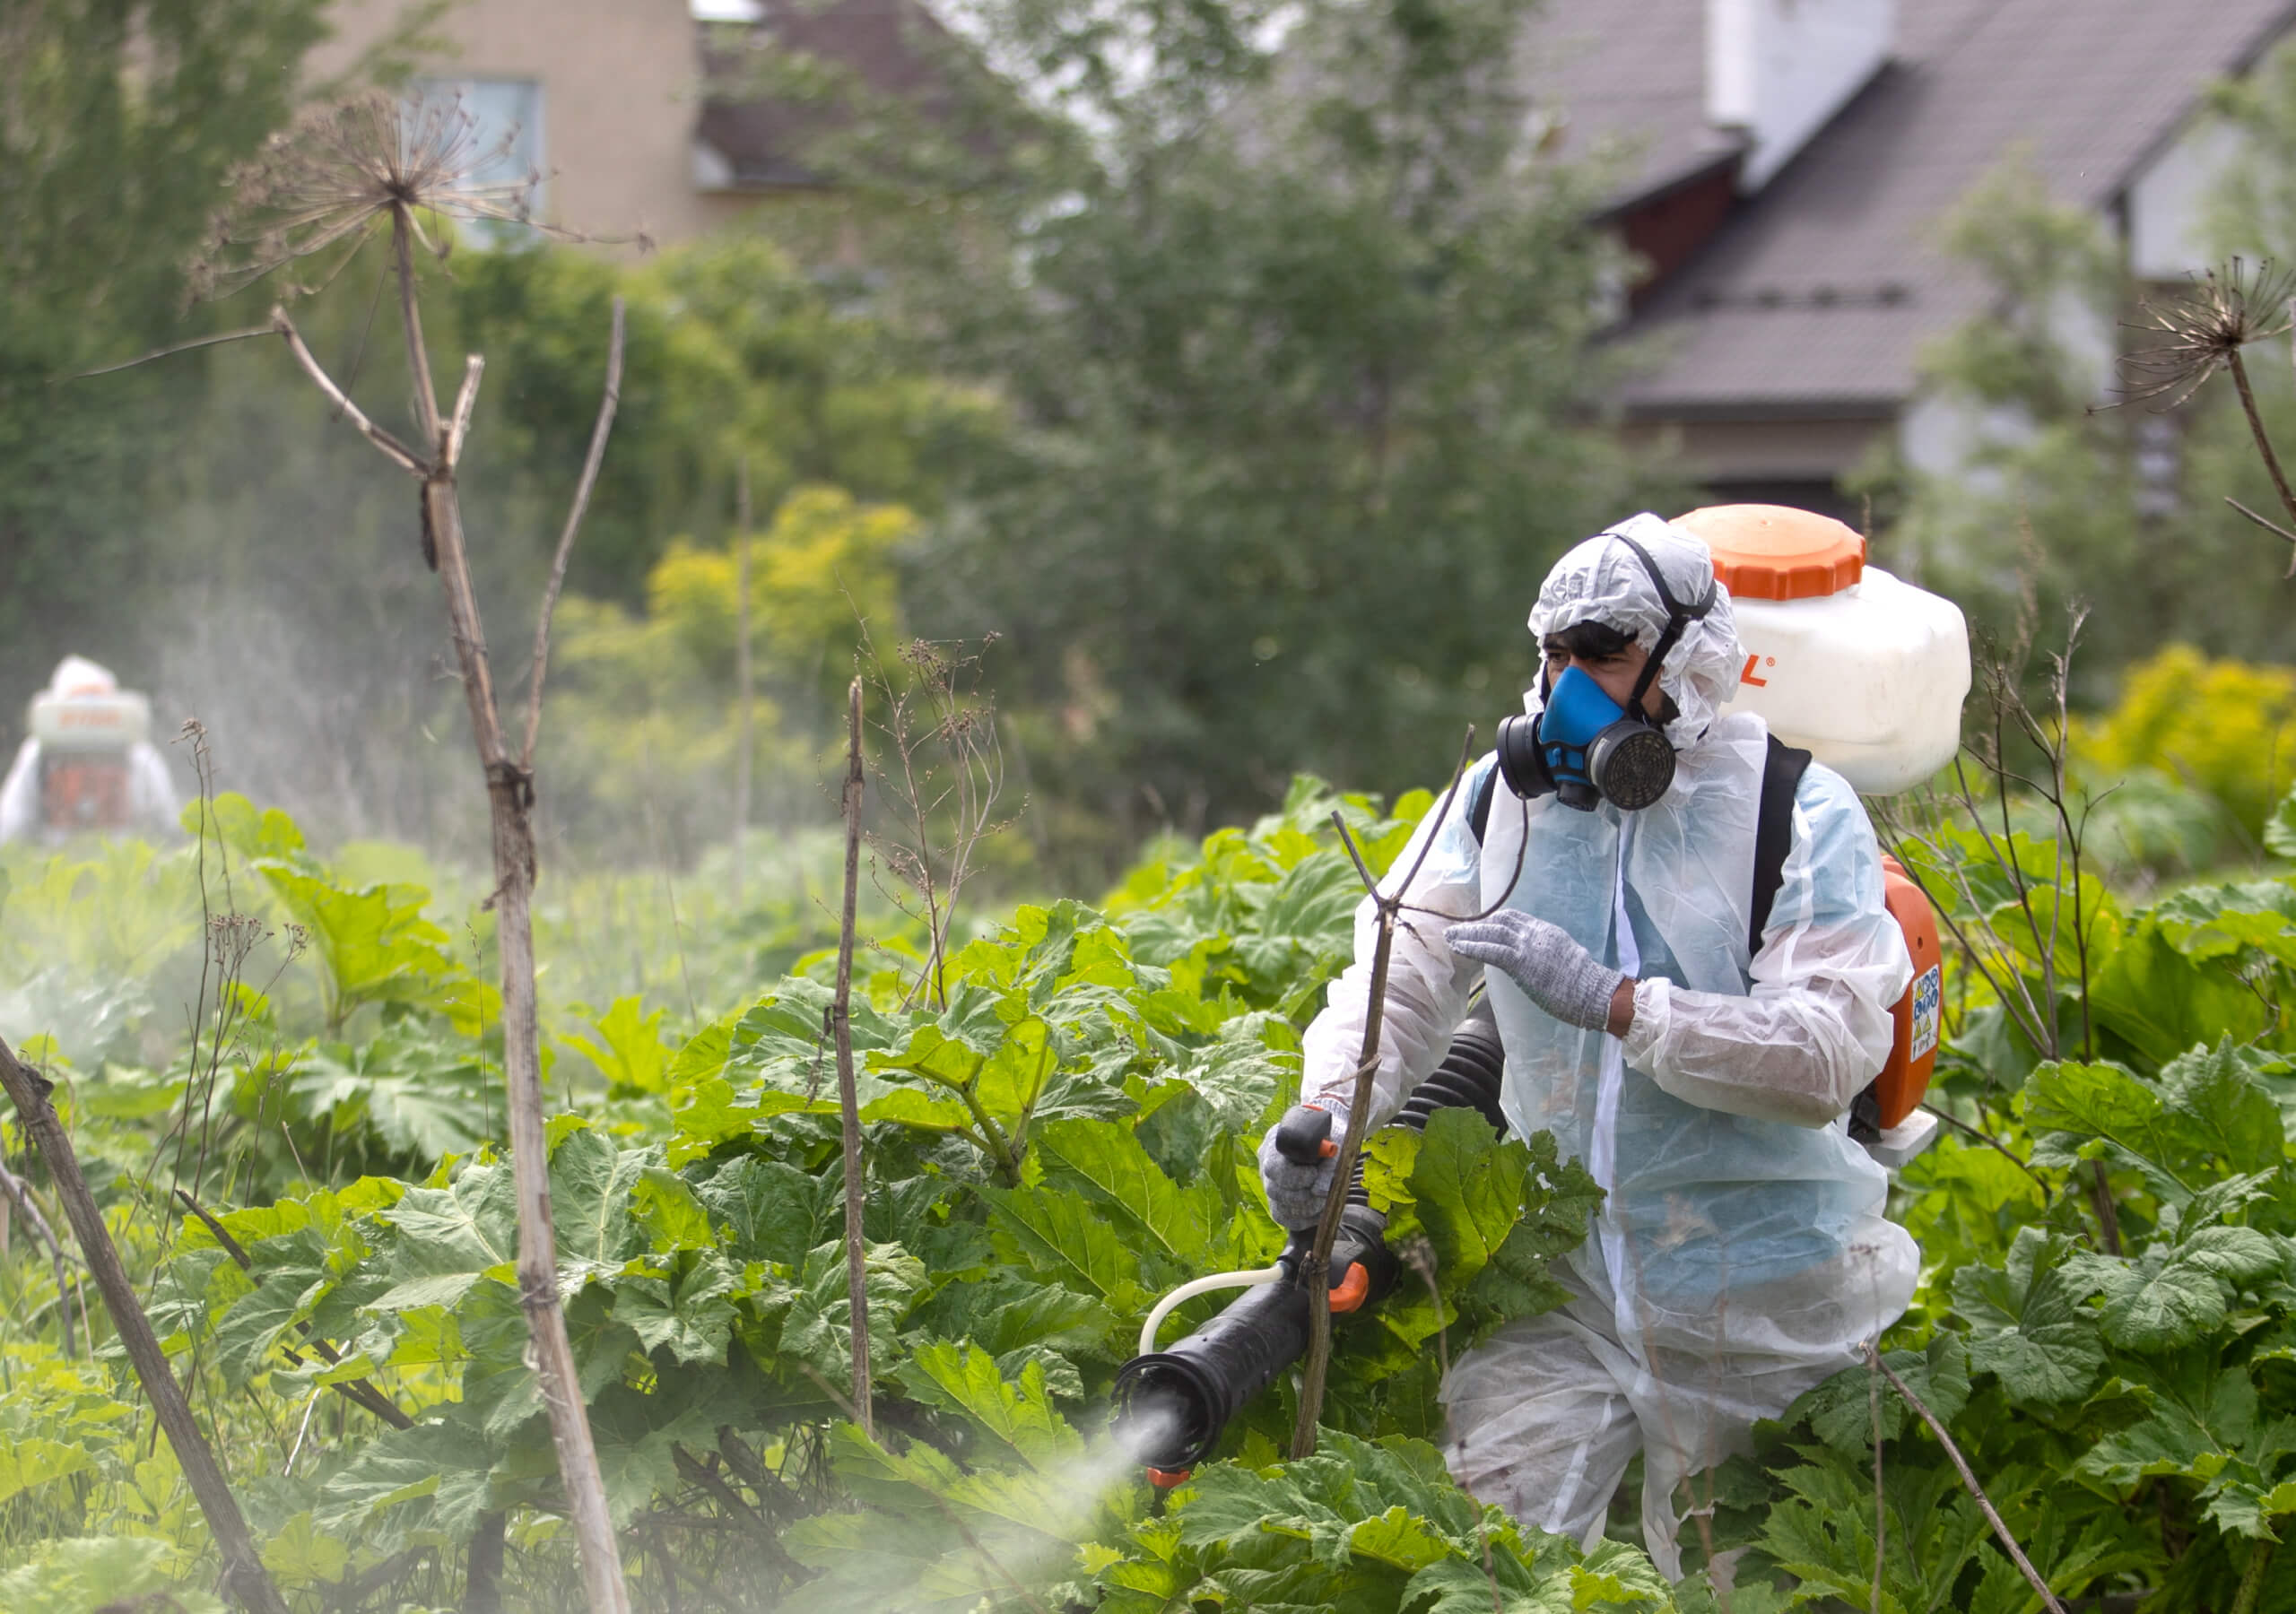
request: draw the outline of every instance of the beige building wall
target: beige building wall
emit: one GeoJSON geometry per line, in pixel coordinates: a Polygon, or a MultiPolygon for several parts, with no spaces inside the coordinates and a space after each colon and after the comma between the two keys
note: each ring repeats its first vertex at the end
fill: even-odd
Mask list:
{"type": "MultiPolygon", "coordinates": [[[[436,78],[528,81],[541,88],[540,164],[544,178],[538,217],[587,235],[623,239],[631,251],[639,235],[660,246],[691,238],[731,219],[754,203],[753,198],[698,191],[692,177],[692,134],[700,109],[699,35],[686,0],[457,0],[429,31],[451,42],[449,51],[422,63],[420,71],[436,78]]],[[[401,20],[406,0],[335,0],[330,14],[335,36],[313,54],[309,70],[315,79],[342,73],[401,20]]]]}

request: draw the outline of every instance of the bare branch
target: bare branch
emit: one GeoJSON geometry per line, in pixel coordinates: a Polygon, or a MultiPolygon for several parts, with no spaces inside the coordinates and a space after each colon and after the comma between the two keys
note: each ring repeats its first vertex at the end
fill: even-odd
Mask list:
{"type": "Polygon", "coordinates": [[[1473,755],[1475,729],[1470,723],[1463,737],[1462,748],[1445,793],[1434,810],[1433,823],[1409,869],[1397,887],[1394,900],[1400,906],[1403,897],[1415,881],[1433,847],[1436,834],[1448,815],[1473,755]]]}
{"type": "Polygon", "coordinates": [[[2062,1605],[2009,1532],[1956,1445],[1935,1414],[1876,1352],[1871,1361],[1929,1427],[1949,1456],[1967,1491],[1978,1503],[1994,1534],[2051,1614],[2066,1614],[2062,1605]]]}
{"type": "Polygon", "coordinates": [[[2241,355],[2237,345],[2225,355],[2251,435],[2285,511],[2296,521],[2296,497],[2264,425],[2241,355]]]}
{"type": "Polygon", "coordinates": [[[1342,816],[1337,811],[1334,811],[1329,817],[1364,886],[1376,900],[1381,900],[1377,881],[1363,860],[1342,816]]]}
{"type": "Polygon", "coordinates": [[[467,355],[465,377],[460,387],[443,451],[443,464],[449,472],[457,467],[474,410],[478,388],[484,364],[483,354],[467,355]]]}
{"type": "MultiPolygon", "coordinates": [[[[404,1430],[414,1427],[414,1421],[366,1377],[331,1384],[339,1394],[367,1409],[394,1428],[404,1430]]],[[[242,1271],[252,1270],[251,1256],[222,1223],[196,1202],[189,1193],[178,1186],[173,1193],[193,1216],[200,1221],[242,1271]]],[[[316,1333],[308,1319],[297,1324],[300,1332],[330,1367],[341,1364],[340,1353],[316,1333]]],[[[290,1358],[300,1363],[300,1358],[291,1349],[283,1346],[290,1358]]]]}
{"type": "Polygon", "coordinates": [[[274,334],[275,325],[266,324],[190,339],[148,351],[137,357],[53,378],[49,385],[99,377],[121,371],[179,353],[210,346],[274,334]]]}
{"type": "Polygon", "coordinates": [[[2296,534],[2246,506],[2236,499],[2226,496],[2225,502],[2243,516],[2292,544],[2296,544],[2296,534]]]}
{"type": "Polygon", "coordinates": [[[432,473],[429,464],[390,432],[371,421],[332,379],[313,355],[283,307],[274,307],[270,328],[283,337],[300,366],[345,420],[380,451],[413,475],[426,479],[432,473]]]}
{"type": "Polygon", "coordinates": [[[2031,1165],[1997,1139],[1935,1105],[1923,1101],[1918,1108],[1995,1150],[2026,1174],[2040,1188],[2045,1206],[2054,1195],[2049,1184],[2031,1165]]]}
{"type": "Polygon", "coordinates": [[[551,622],[562,586],[572,547],[589,502],[618,405],[622,375],[625,317],[624,299],[617,294],[612,304],[612,328],[604,387],[581,475],[555,553],[544,598],[539,612],[530,669],[527,712],[520,767],[531,770],[539,730],[551,622]]]}
{"type": "Polygon", "coordinates": [[[419,234],[414,210],[396,200],[391,204],[392,239],[404,332],[413,385],[416,421],[426,445],[435,453],[440,446],[441,433],[436,391],[420,317],[417,279],[413,254],[414,238],[419,234]]]}
{"type": "MultiPolygon", "coordinates": [[[[49,1248],[56,1284],[64,1353],[67,1358],[75,1355],[72,1313],[72,1289],[68,1282],[65,1256],[51,1227],[30,1195],[29,1185],[0,1164],[0,1190],[23,1214],[39,1239],[49,1248]]],[[[88,1341],[92,1352],[94,1341],[88,1341]]]]}

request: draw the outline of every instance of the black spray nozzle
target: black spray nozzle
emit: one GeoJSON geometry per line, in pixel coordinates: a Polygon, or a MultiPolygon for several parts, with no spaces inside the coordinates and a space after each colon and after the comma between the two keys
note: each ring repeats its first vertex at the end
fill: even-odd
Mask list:
{"type": "MultiPolygon", "coordinates": [[[[1249,1290],[1200,1329],[1165,1349],[1134,1358],[1121,1367],[1116,1383],[1114,1434],[1136,1459],[1151,1469],[1178,1473],[1209,1457],[1231,1419],[1306,1351],[1310,1323],[1308,1295],[1299,1283],[1299,1269],[1312,1242],[1313,1229],[1296,1231],[1279,1261],[1285,1276],[1249,1290]]],[[[1393,1285],[1397,1263],[1384,1244],[1385,1218],[1365,1205],[1348,1205],[1334,1244],[1324,1303],[1339,1311],[1377,1302],[1393,1285]]]]}
{"type": "MultiPolygon", "coordinates": [[[[1140,1462],[1170,1479],[1209,1457],[1231,1418],[1306,1352],[1310,1320],[1308,1297],[1297,1282],[1300,1265],[1312,1243],[1313,1228],[1296,1231],[1278,1262],[1285,1276],[1249,1290],[1200,1329],[1165,1349],[1142,1355],[1123,1365],[1116,1380],[1114,1433],[1140,1462]]],[[[1419,1131],[1438,1108],[1464,1107],[1479,1113],[1499,1132],[1506,1127],[1500,1106],[1504,1053],[1486,1003],[1459,1027],[1441,1063],[1412,1094],[1397,1121],[1419,1131]]],[[[1385,1217],[1369,1206],[1359,1164],[1330,1259],[1327,1303],[1341,1312],[1376,1303],[1393,1286],[1397,1263],[1384,1243],[1385,1217]]],[[[1306,1165],[1329,1153],[1333,1116],[1301,1106],[1288,1112],[1278,1129],[1278,1150],[1306,1165]]]]}

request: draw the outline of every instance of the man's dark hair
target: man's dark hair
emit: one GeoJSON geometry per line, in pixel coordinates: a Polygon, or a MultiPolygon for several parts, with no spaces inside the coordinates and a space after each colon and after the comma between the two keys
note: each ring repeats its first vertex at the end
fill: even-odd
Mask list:
{"type": "Polygon", "coordinates": [[[1542,644],[1542,654],[1550,653],[1558,647],[1573,657],[1588,660],[1603,660],[1618,655],[1634,641],[1632,636],[1607,624],[1589,620],[1547,634],[1542,644]]]}
{"type": "MultiPolygon", "coordinates": [[[[1542,656],[1559,649],[1575,658],[1590,661],[1602,661],[1620,655],[1635,641],[1633,636],[1600,621],[1586,620],[1546,635],[1541,646],[1542,656]]],[[[1672,695],[1662,690],[1657,719],[1661,723],[1672,723],[1681,713],[1672,695]]],[[[1542,690],[1545,688],[1545,672],[1540,674],[1542,690]]]]}

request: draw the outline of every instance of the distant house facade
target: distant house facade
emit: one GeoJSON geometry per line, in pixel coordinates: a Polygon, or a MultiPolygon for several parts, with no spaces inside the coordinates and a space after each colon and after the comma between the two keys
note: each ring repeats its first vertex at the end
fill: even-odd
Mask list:
{"type": "MultiPolygon", "coordinates": [[[[907,95],[928,88],[933,68],[913,48],[919,30],[941,33],[916,0],[457,0],[422,33],[444,46],[418,63],[418,92],[459,99],[486,146],[502,145],[505,173],[536,172],[544,177],[535,206],[537,218],[607,240],[672,244],[727,223],[764,198],[818,185],[802,160],[811,132],[806,113],[722,92],[728,49],[780,42],[812,53],[874,90],[907,95]]],[[[335,36],[314,52],[308,67],[315,79],[342,74],[411,14],[407,0],[335,0],[329,13],[335,36]]]]}
{"type": "MultiPolygon", "coordinates": [[[[2296,22],[2290,0],[1646,0],[1626,11],[1605,0],[1550,0],[1533,25],[1534,93],[1562,155],[1609,161],[1617,175],[1601,217],[1648,267],[1624,296],[1620,335],[1645,343],[1654,359],[1620,399],[1631,436],[1675,444],[1683,470],[1723,495],[1841,509],[1840,478],[1883,438],[1917,468],[1947,470],[1966,440],[1967,423],[1918,391],[1917,363],[1921,346],[1985,311],[1986,287],[1938,246],[1940,221],[2002,160],[2022,147],[2059,202],[2089,207],[2113,230],[2140,278],[2173,281],[2207,264],[2198,234],[2202,199],[2228,156],[2223,137],[2196,116],[2211,83],[2246,70],[2296,22]]],[[[2110,332],[2097,337],[2101,378],[2110,332]]]]}

